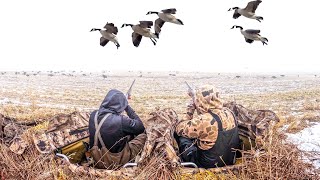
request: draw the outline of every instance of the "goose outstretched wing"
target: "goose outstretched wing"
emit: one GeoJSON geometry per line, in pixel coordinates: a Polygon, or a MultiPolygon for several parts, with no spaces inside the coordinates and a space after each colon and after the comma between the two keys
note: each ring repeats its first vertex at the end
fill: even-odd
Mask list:
{"type": "Polygon", "coordinates": [[[103,27],[105,28],[107,32],[115,34],[119,33],[118,32],[118,28],[116,26],[115,27],[113,23],[108,23],[103,27]]]}
{"type": "Polygon", "coordinates": [[[176,13],[176,9],[174,8],[168,8],[170,9],[165,9],[161,11],[164,13],[175,14],[176,13]]]}
{"type": "Polygon", "coordinates": [[[250,1],[245,8],[246,11],[250,12],[255,13],[256,10],[259,5],[262,1],[260,0],[256,0],[254,1],[250,1]]]}
{"type": "Polygon", "coordinates": [[[252,43],[254,40],[246,38],[245,37],[245,41],[248,43],[252,43]]]}
{"type": "Polygon", "coordinates": [[[249,29],[245,30],[246,33],[251,34],[259,34],[260,32],[260,30],[252,29],[249,29]]]}
{"type": "Polygon", "coordinates": [[[110,40],[108,40],[103,37],[101,37],[100,40],[100,45],[104,47],[109,41],[110,40]]]}
{"type": "Polygon", "coordinates": [[[161,20],[163,19],[158,18],[157,20],[156,18],[155,25],[155,31],[158,35],[161,31],[161,29],[165,22],[166,21],[161,20]]]}
{"type": "Polygon", "coordinates": [[[140,23],[140,27],[145,28],[151,28],[153,25],[153,21],[139,21],[140,23]]]}
{"type": "Polygon", "coordinates": [[[143,36],[134,32],[132,34],[132,41],[134,46],[137,47],[138,47],[141,41],[142,37],[143,36]]]}

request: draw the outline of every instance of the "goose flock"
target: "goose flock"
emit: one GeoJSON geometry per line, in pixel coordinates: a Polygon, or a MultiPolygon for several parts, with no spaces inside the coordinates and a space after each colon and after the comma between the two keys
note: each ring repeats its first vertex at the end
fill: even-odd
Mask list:
{"type": "MultiPolygon", "coordinates": [[[[132,35],[132,42],[135,47],[139,47],[139,45],[142,39],[142,37],[145,37],[150,39],[154,45],[156,45],[161,29],[165,22],[174,23],[174,24],[183,25],[183,22],[179,19],[178,19],[172,14],[175,14],[177,10],[174,8],[169,8],[171,9],[166,9],[162,10],[159,12],[154,11],[150,11],[145,15],[153,14],[157,14],[158,16],[158,20],[157,18],[153,24],[153,21],[139,21],[139,24],[128,24],[126,23],[122,24],[121,28],[122,28],[126,26],[130,26],[133,30],[132,35]],[[154,27],[154,31],[153,33],[151,29],[153,25],[154,27]]],[[[112,23],[107,23],[104,27],[104,29],[92,28],[90,32],[95,31],[99,31],[102,36],[101,36],[100,40],[100,44],[101,46],[105,46],[109,41],[112,41],[116,46],[119,49],[120,45],[116,36],[118,32],[118,28],[112,23]]]]}
{"type": "MultiPolygon", "coordinates": [[[[251,19],[257,20],[257,21],[261,22],[262,19],[263,21],[263,17],[261,16],[257,16],[255,13],[259,5],[262,1],[260,0],[253,0],[255,1],[250,1],[245,8],[234,7],[229,9],[228,11],[230,11],[234,10],[233,18],[236,19],[237,19],[241,16],[251,19]]],[[[235,25],[230,29],[239,28],[241,33],[244,37],[246,42],[251,44],[252,43],[255,41],[261,41],[263,45],[267,45],[268,40],[266,37],[262,37],[260,34],[260,30],[256,29],[248,29],[244,30],[242,26],[235,25]]]]}
{"type": "MultiPolygon", "coordinates": [[[[128,26],[130,26],[133,31],[132,34],[132,42],[135,47],[139,47],[142,37],[149,38],[155,46],[158,40],[162,28],[165,23],[171,23],[179,25],[184,25],[184,23],[179,19],[175,17],[176,11],[178,11],[174,8],[170,8],[159,11],[150,11],[145,15],[155,14],[159,17],[154,21],[141,21],[137,24],[130,24],[126,23],[122,24],[121,28],[128,26]],[[152,26],[154,26],[154,31],[151,30],[152,26]]],[[[234,11],[233,18],[237,19],[241,16],[261,22],[264,18],[255,14],[255,12],[262,1],[260,0],[249,1],[245,8],[234,7],[229,9],[228,11],[234,11]]],[[[118,28],[112,23],[107,23],[103,29],[96,28],[92,28],[90,32],[95,31],[99,31],[101,35],[100,40],[100,45],[104,47],[109,41],[113,42],[118,49],[120,45],[117,38],[118,28]]],[[[246,42],[251,44],[255,41],[261,41],[263,45],[267,45],[268,39],[260,35],[260,30],[256,29],[248,29],[244,30],[242,26],[235,25],[230,29],[239,28],[241,33],[244,37],[246,42]]]]}

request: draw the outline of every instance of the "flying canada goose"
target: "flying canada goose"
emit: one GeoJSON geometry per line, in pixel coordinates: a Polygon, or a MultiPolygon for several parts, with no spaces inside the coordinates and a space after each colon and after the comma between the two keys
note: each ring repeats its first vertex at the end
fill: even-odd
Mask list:
{"type": "Polygon", "coordinates": [[[248,43],[252,43],[254,41],[261,41],[263,44],[264,45],[266,44],[267,46],[268,39],[264,37],[263,37],[259,34],[260,32],[260,30],[251,29],[243,30],[244,29],[240,26],[234,25],[231,29],[235,28],[239,28],[241,33],[245,38],[245,41],[248,43]]]}
{"type": "Polygon", "coordinates": [[[254,1],[250,1],[244,9],[242,9],[238,7],[234,7],[229,9],[228,11],[235,10],[233,16],[234,19],[236,19],[241,16],[241,15],[251,19],[255,19],[260,22],[261,22],[262,19],[263,21],[263,17],[254,15],[257,8],[262,1],[260,0],[256,0],[254,1]]]}
{"type": "Polygon", "coordinates": [[[111,41],[117,46],[117,50],[120,46],[120,45],[116,36],[118,32],[118,28],[112,23],[108,23],[104,26],[105,30],[101,29],[94,28],[89,32],[95,31],[99,31],[102,36],[100,39],[100,45],[104,47],[109,41],[111,41]]]}
{"type": "Polygon", "coordinates": [[[165,22],[168,22],[180,25],[184,25],[182,21],[179,19],[178,19],[173,15],[171,15],[176,13],[176,9],[175,8],[171,8],[169,9],[165,9],[160,12],[153,11],[149,11],[146,15],[153,14],[157,14],[159,18],[155,20],[155,34],[159,35],[161,29],[165,22]]]}
{"type": "Polygon", "coordinates": [[[132,41],[134,46],[137,47],[138,47],[141,41],[142,37],[142,36],[150,38],[150,39],[155,46],[157,41],[156,38],[158,38],[158,36],[150,31],[150,29],[153,25],[153,22],[151,21],[139,21],[139,24],[134,25],[132,24],[124,24],[120,27],[122,28],[126,26],[131,26],[132,30],[134,31],[132,34],[132,41]]]}

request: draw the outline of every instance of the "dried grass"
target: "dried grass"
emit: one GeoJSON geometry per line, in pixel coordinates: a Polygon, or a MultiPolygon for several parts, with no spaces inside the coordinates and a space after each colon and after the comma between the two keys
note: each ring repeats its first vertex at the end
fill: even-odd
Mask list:
{"type": "MultiPolygon", "coordinates": [[[[184,179],[182,180],[191,179],[320,179],[319,170],[314,169],[311,165],[302,160],[307,157],[294,145],[286,142],[284,134],[275,133],[271,136],[270,140],[265,143],[262,148],[255,150],[243,151],[242,164],[243,166],[237,171],[223,171],[224,173],[218,173],[214,171],[204,170],[194,174],[187,174],[183,171],[173,171],[169,168],[168,163],[161,157],[165,154],[156,154],[143,169],[138,169],[138,174],[135,179],[184,179]]],[[[33,146],[29,146],[23,155],[17,155],[9,151],[9,149],[4,145],[0,143],[0,168],[1,176],[7,179],[86,179],[94,179],[96,178],[86,174],[85,176],[73,173],[51,155],[44,155],[37,152],[33,146]]],[[[118,179],[120,177],[114,177],[114,179],[118,179]]]]}
{"type": "Polygon", "coordinates": [[[320,179],[319,170],[315,169],[312,165],[307,163],[301,160],[307,158],[306,154],[302,153],[295,145],[285,142],[284,135],[279,133],[272,135],[271,139],[265,143],[263,147],[259,149],[254,149],[247,151],[242,151],[243,155],[242,160],[242,167],[237,171],[227,171],[227,173],[214,173],[214,171],[206,170],[198,173],[194,175],[186,175],[181,179],[250,179],[320,179]]]}
{"type": "Polygon", "coordinates": [[[49,178],[53,175],[59,176],[57,172],[59,171],[59,166],[53,159],[53,155],[43,155],[39,154],[37,150],[32,146],[28,147],[23,155],[17,155],[13,153],[4,145],[0,143],[0,165],[4,179],[40,179],[40,177],[48,176],[45,178],[49,178]]]}
{"type": "Polygon", "coordinates": [[[164,157],[165,156],[165,152],[161,153],[163,154],[154,154],[154,155],[150,160],[143,168],[144,169],[140,169],[138,174],[139,174],[136,178],[136,179],[140,179],[157,180],[157,179],[172,180],[177,179],[179,176],[179,172],[177,171],[171,171],[173,170],[169,168],[170,166],[170,162],[167,162],[164,157]]]}
{"type": "Polygon", "coordinates": [[[304,153],[301,152],[295,145],[285,142],[284,135],[282,134],[274,134],[272,138],[264,144],[263,149],[244,152],[243,161],[244,166],[240,175],[240,179],[319,179],[320,177],[319,175],[312,165],[305,162],[302,160],[305,158],[304,153]]]}
{"type": "Polygon", "coordinates": [[[44,119],[47,119],[54,116],[54,115],[62,113],[68,114],[74,111],[74,109],[64,109],[45,107],[41,107],[37,105],[34,104],[25,106],[25,105],[8,104],[1,106],[0,113],[8,117],[12,118],[17,119],[21,122],[27,122],[40,121],[44,119]]]}
{"type": "Polygon", "coordinates": [[[312,110],[312,111],[316,110],[320,110],[320,103],[317,99],[317,101],[306,101],[303,106],[304,106],[304,109],[307,110],[312,110]]]}

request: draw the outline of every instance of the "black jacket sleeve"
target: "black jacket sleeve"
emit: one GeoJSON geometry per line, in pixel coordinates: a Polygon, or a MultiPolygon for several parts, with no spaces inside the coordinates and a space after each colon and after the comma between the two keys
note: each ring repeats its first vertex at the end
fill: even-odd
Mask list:
{"type": "Polygon", "coordinates": [[[139,116],[138,116],[132,108],[128,105],[127,106],[125,109],[125,110],[127,114],[131,119],[135,119],[140,120],[139,116]]]}
{"type": "Polygon", "coordinates": [[[126,109],[124,110],[128,113],[126,114],[130,117],[122,116],[122,129],[124,133],[132,134],[136,135],[140,134],[144,132],[145,128],[140,118],[139,117],[132,108],[128,105],[126,109]]]}

